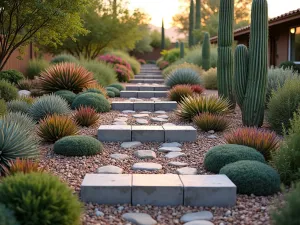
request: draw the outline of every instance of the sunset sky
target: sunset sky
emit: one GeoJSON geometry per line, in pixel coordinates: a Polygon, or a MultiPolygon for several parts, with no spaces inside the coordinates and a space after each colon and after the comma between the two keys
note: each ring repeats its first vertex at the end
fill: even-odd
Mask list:
{"type": "MultiPolygon", "coordinates": [[[[128,0],[130,5],[129,5],[131,9],[140,8],[151,16],[152,19],[150,23],[157,26],[161,26],[161,21],[163,17],[165,21],[165,27],[168,28],[171,26],[172,16],[177,13],[180,9],[180,5],[179,0],[128,0]]],[[[300,0],[268,0],[269,6],[269,17],[274,17],[287,12],[295,9],[300,8],[300,0]]]]}

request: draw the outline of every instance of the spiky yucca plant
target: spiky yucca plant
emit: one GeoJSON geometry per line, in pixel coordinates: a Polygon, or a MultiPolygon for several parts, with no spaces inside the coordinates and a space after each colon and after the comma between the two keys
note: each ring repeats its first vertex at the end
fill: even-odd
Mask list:
{"type": "Polygon", "coordinates": [[[170,90],[168,94],[168,98],[172,101],[174,101],[181,102],[184,97],[191,96],[193,95],[193,91],[190,85],[176,85],[170,90]]]}
{"type": "Polygon", "coordinates": [[[205,90],[201,85],[192,85],[190,86],[194,93],[198,94],[202,94],[205,90]]]}
{"type": "Polygon", "coordinates": [[[176,113],[180,118],[186,120],[191,121],[195,116],[200,114],[206,112],[213,114],[224,114],[229,112],[230,110],[230,105],[228,100],[226,99],[220,98],[216,96],[203,96],[199,95],[197,96],[191,96],[184,98],[180,104],[176,113]]]}
{"type": "Polygon", "coordinates": [[[51,66],[47,69],[41,73],[41,77],[39,79],[41,87],[45,92],[50,93],[55,92],[61,90],[68,90],[77,93],[81,92],[85,88],[92,84],[96,84],[96,80],[93,78],[93,74],[87,70],[83,67],[74,63],[62,63],[51,66]]]}
{"type": "Polygon", "coordinates": [[[198,72],[192,69],[188,68],[180,68],[171,72],[171,73],[166,79],[165,84],[170,87],[172,87],[176,85],[183,84],[191,85],[196,84],[201,84],[202,82],[202,81],[198,72]]]}
{"type": "Polygon", "coordinates": [[[46,142],[54,142],[58,140],[63,137],[77,134],[78,130],[77,124],[70,117],[66,115],[54,115],[47,116],[45,119],[41,120],[37,131],[38,136],[39,136],[46,142]]]}
{"type": "Polygon", "coordinates": [[[227,134],[224,136],[228,144],[236,144],[248,146],[254,148],[258,151],[263,154],[266,160],[270,160],[272,152],[277,150],[278,149],[280,144],[280,140],[276,134],[275,132],[262,129],[245,127],[243,128],[239,128],[232,132],[227,134]]]}
{"type": "Polygon", "coordinates": [[[10,123],[14,123],[19,124],[17,125],[23,129],[24,129],[28,130],[32,132],[31,135],[34,135],[35,125],[36,125],[35,121],[33,121],[31,117],[26,114],[19,112],[10,112],[3,117],[3,118],[6,122],[10,123]]]}
{"type": "Polygon", "coordinates": [[[7,176],[9,175],[13,175],[17,173],[23,173],[42,172],[45,170],[45,167],[39,167],[39,165],[38,161],[36,161],[29,159],[23,159],[17,158],[17,159],[8,163],[8,166],[2,166],[2,170],[3,170],[5,175],[7,176]]]}
{"type": "Polygon", "coordinates": [[[13,100],[9,102],[7,102],[7,108],[9,112],[21,112],[26,114],[28,113],[31,106],[31,105],[26,102],[19,100],[13,100]]]}
{"type": "Polygon", "coordinates": [[[76,110],[73,116],[75,121],[79,124],[79,125],[88,127],[95,124],[97,122],[100,117],[100,116],[96,111],[96,110],[88,106],[83,107],[82,105],[78,110],[76,110]]]}
{"type": "Polygon", "coordinates": [[[195,123],[197,127],[204,131],[208,131],[213,130],[217,132],[226,130],[229,126],[229,124],[228,120],[221,115],[216,115],[209,113],[205,112],[193,118],[193,122],[195,123]]]}

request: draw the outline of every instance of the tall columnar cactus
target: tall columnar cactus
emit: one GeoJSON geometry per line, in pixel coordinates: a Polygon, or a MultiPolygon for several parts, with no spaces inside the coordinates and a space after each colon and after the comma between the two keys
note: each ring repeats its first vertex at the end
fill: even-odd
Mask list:
{"type": "Polygon", "coordinates": [[[229,99],[231,105],[231,109],[235,107],[235,99],[233,89],[233,79],[234,67],[232,47],[233,43],[233,34],[234,12],[234,0],[220,0],[219,19],[218,42],[218,62],[217,67],[218,87],[218,91],[219,95],[229,99]]]}
{"type": "MultiPolygon", "coordinates": [[[[201,30],[201,0],[196,0],[196,17],[195,26],[195,30],[200,31],[200,28],[201,30]]],[[[195,42],[197,45],[200,41],[200,37],[198,35],[201,35],[200,34],[200,33],[199,31],[199,34],[196,35],[198,36],[196,37],[195,38],[195,42]]]]}
{"type": "Polygon", "coordinates": [[[180,58],[184,58],[184,43],[182,42],[180,42],[180,58]]]}
{"type": "Polygon", "coordinates": [[[175,48],[179,48],[179,43],[180,42],[176,41],[175,46],[175,48]]]}
{"type": "Polygon", "coordinates": [[[162,20],[161,36],[161,50],[164,50],[165,48],[165,33],[164,24],[164,20],[162,20]]]}
{"type": "Polygon", "coordinates": [[[209,70],[211,66],[210,59],[210,37],[209,33],[205,32],[204,37],[202,49],[202,68],[207,71],[208,70],[209,70]]]}
{"type": "Polygon", "coordinates": [[[189,47],[192,47],[194,44],[194,35],[193,37],[194,25],[194,0],[191,0],[190,2],[190,6],[189,21],[189,47]]]}
{"type": "Polygon", "coordinates": [[[243,124],[247,126],[260,126],[263,124],[265,104],[267,78],[268,62],[268,5],[266,0],[253,0],[251,14],[250,42],[249,47],[249,54],[245,46],[240,46],[236,49],[235,58],[236,58],[235,85],[238,102],[242,110],[242,114],[243,124]]]}

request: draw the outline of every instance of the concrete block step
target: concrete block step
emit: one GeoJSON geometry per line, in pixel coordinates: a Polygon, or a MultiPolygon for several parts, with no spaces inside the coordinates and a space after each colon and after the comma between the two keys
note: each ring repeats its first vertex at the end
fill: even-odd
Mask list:
{"type": "Polygon", "coordinates": [[[135,79],[163,79],[163,76],[159,75],[135,75],[135,79]]]}
{"type": "Polygon", "coordinates": [[[138,85],[129,86],[131,85],[126,85],[126,90],[129,91],[165,91],[169,90],[169,87],[164,85],[142,85],[136,86],[138,85]]]}
{"type": "Polygon", "coordinates": [[[226,175],[187,175],[165,174],[86,174],[81,186],[81,198],[83,202],[88,202],[100,204],[107,204],[111,205],[122,204],[164,206],[174,206],[178,205],[210,207],[231,207],[235,205],[236,201],[236,187],[226,175]]]}
{"type": "Polygon", "coordinates": [[[167,97],[168,91],[121,91],[120,93],[120,97],[123,98],[144,98],[161,97],[167,97]]]}
{"type": "Polygon", "coordinates": [[[125,110],[142,111],[148,111],[152,112],[157,111],[172,111],[176,109],[177,107],[177,102],[175,101],[143,101],[133,102],[129,101],[119,102],[113,101],[111,105],[112,106],[112,110],[122,111],[125,110]]]}
{"type": "Polygon", "coordinates": [[[164,79],[133,79],[128,82],[132,83],[164,83],[164,79]]]}
{"type": "Polygon", "coordinates": [[[196,141],[197,137],[197,131],[194,127],[190,126],[146,126],[132,125],[134,126],[126,125],[101,125],[98,129],[98,140],[108,142],[120,142],[132,141],[149,142],[192,142],[196,141]]]}

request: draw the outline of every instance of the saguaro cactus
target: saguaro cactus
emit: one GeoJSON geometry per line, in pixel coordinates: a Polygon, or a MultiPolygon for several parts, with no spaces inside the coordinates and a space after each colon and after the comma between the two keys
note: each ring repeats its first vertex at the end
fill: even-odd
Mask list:
{"type": "Polygon", "coordinates": [[[231,104],[231,108],[235,108],[235,99],[233,91],[233,79],[234,67],[232,47],[233,41],[233,34],[234,12],[234,0],[220,0],[219,19],[218,42],[218,62],[217,67],[218,87],[218,91],[219,95],[229,99],[231,104]]]}
{"type": "Polygon", "coordinates": [[[180,42],[176,41],[175,46],[175,48],[179,48],[179,43],[180,42]]]}
{"type": "Polygon", "coordinates": [[[265,104],[268,63],[267,61],[268,57],[268,5],[266,0],[253,0],[251,14],[250,42],[249,47],[249,59],[246,46],[238,46],[235,53],[236,62],[235,65],[235,81],[236,95],[238,99],[238,103],[242,110],[242,114],[243,124],[247,126],[260,126],[263,124],[265,104]]]}
{"type": "MultiPolygon", "coordinates": [[[[201,27],[201,0],[196,0],[196,17],[195,26],[195,30],[200,31],[201,27]]],[[[197,45],[200,41],[200,36],[199,38],[200,33],[201,32],[197,33],[197,37],[195,37],[195,42],[197,45]]]]}
{"type": "Polygon", "coordinates": [[[204,37],[202,49],[202,68],[207,71],[208,70],[209,70],[211,66],[210,59],[210,37],[209,33],[205,32],[204,37]]]}
{"type": "Polygon", "coordinates": [[[182,42],[180,42],[180,58],[184,58],[184,43],[182,42]]]}
{"type": "Polygon", "coordinates": [[[192,47],[194,44],[194,38],[193,34],[194,28],[194,0],[191,0],[190,3],[190,7],[189,22],[189,47],[192,47]]]}
{"type": "Polygon", "coordinates": [[[161,50],[164,50],[165,48],[165,35],[164,24],[164,20],[162,20],[161,36],[161,50]]]}

